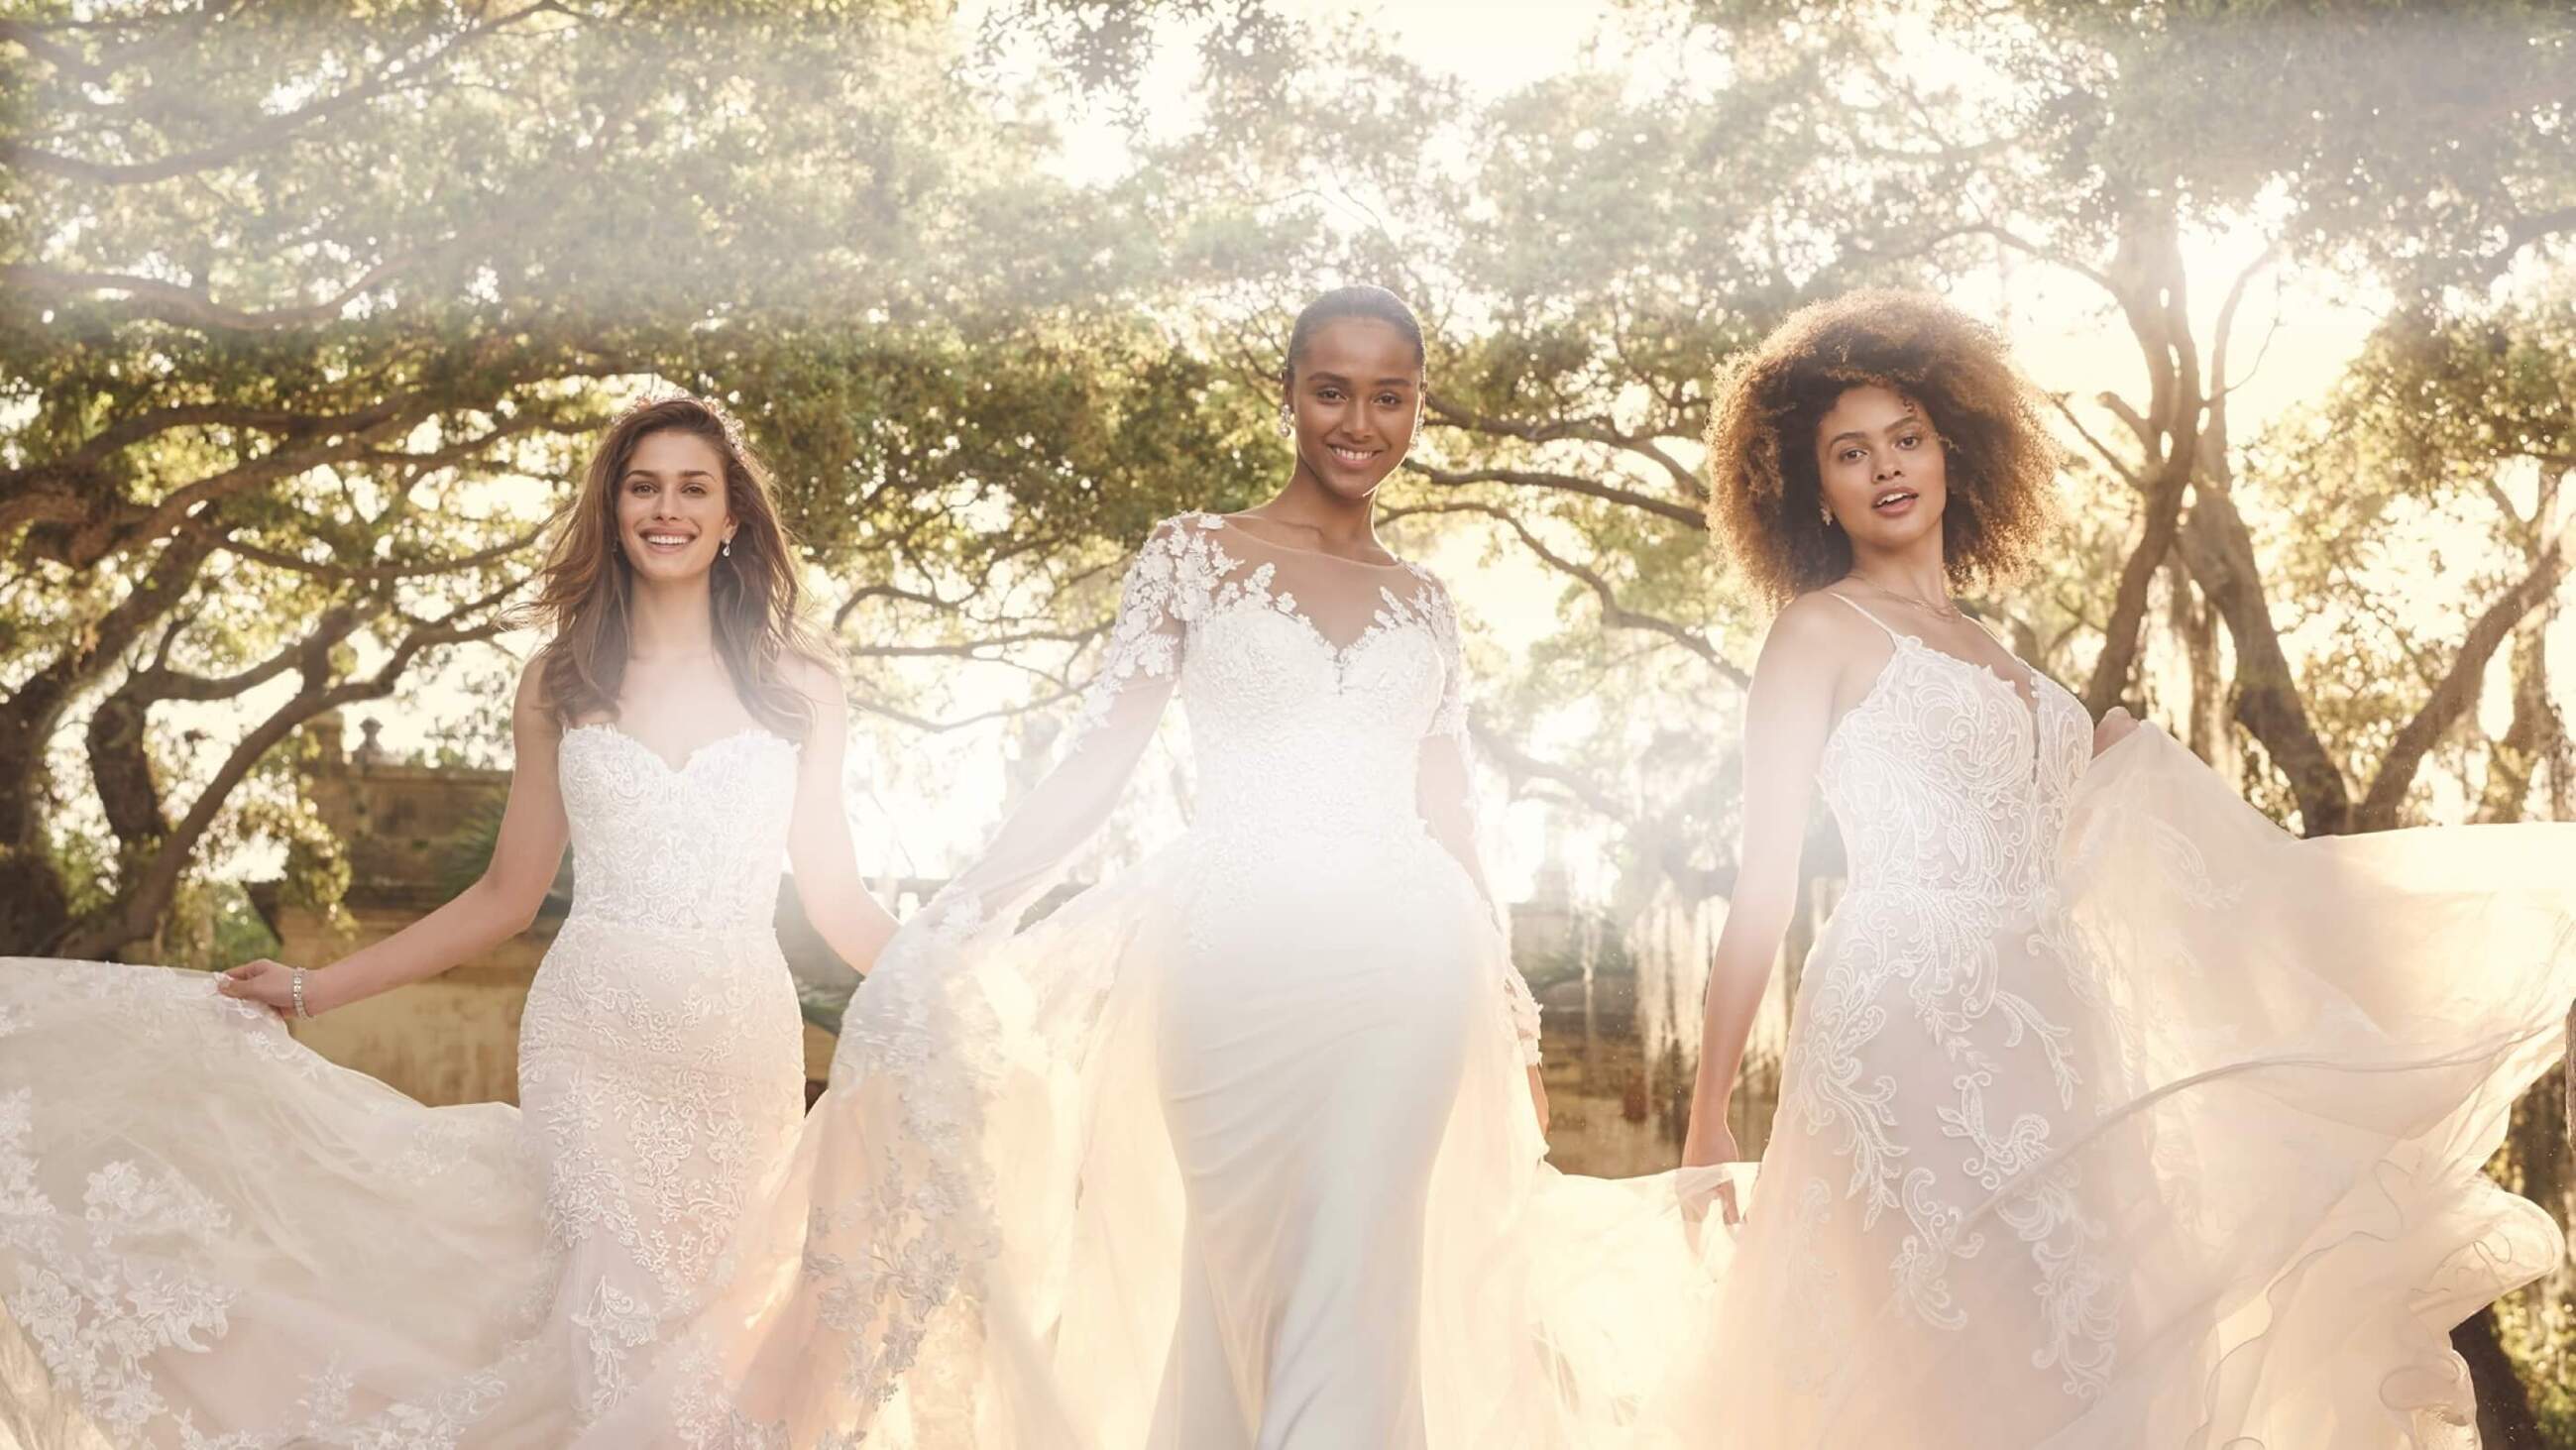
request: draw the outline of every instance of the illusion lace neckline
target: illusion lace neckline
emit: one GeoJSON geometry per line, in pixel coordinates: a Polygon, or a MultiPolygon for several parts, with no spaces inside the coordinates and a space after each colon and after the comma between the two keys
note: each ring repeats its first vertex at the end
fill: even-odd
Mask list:
{"type": "Polygon", "coordinates": [[[1390,553],[1390,562],[1382,563],[1356,559],[1322,550],[1277,541],[1241,526],[1239,516],[1213,513],[1203,513],[1199,516],[1250,540],[1258,546],[1288,553],[1330,560],[1357,568],[1384,571],[1418,572],[1412,562],[1390,553]]]}

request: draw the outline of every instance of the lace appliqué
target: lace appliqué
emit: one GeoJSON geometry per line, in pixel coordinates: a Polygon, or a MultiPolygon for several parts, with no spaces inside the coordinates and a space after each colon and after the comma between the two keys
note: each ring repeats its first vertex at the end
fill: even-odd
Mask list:
{"type": "MultiPolygon", "coordinates": [[[[1890,1215],[1888,1295],[1927,1325],[1954,1332],[1968,1323],[1956,1276],[1973,1263],[1980,1278],[2021,1278],[2040,1309],[2032,1366],[2057,1369],[2064,1392],[2086,1398],[2106,1384],[2116,1352],[2117,1293],[2098,1257],[2104,1227],[2086,1211],[2072,1168],[2049,1165],[2062,1128],[2080,1120],[2085,1088],[2070,1032],[2004,964],[2003,944],[2015,947],[2012,970],[2045,970],[2080,994],[2085,970],[2077,941],[2052,916],[2050,888],[2071,792],[2089,760],[2089,723],[2070,696],[2035,676],[2031,700],[1994,672],[1895,634],[1892,657],[1868,693],[1834,728],[1820,767],[1820,785],[1850,848],[1852,885],[1806,969],[1782,1120],[1823,1138],[1847,1165],[1839,1196],[1857,1206],[1856,1231],[1871,1236],[1890,1215]],[[1973,1215],[1988,1204],[2020,1255],[2008,1265],[1973,1215]]],[[[1827,1180],[1809,1179],[1798,1192],[1802,1219],[1815,1231],[1825,1223],[1827,1180]]]]}

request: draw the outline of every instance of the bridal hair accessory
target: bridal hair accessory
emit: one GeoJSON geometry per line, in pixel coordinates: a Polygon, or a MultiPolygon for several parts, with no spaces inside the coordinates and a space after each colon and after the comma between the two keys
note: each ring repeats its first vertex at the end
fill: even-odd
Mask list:
{"type": "Polygon", "coordinates": [[[718,421],[730,446],[737,451],[749,451],[743,424],[721,400],[673,388],[649,389],[635,396],[618,414],[618,421],[660,405],[675,402],[690,402],[704,408],[718,421]]]}

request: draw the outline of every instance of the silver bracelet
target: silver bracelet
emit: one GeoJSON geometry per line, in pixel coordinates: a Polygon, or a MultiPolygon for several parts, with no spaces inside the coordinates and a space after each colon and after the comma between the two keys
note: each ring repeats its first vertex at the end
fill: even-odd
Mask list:
{"type": "Polygon", "coordinates": [[[306,1006],[305,989],[306,968],[291,968],[291,990],[294,1012],[298,1018],[310,1020],[311,1015],[306,1006]]]}

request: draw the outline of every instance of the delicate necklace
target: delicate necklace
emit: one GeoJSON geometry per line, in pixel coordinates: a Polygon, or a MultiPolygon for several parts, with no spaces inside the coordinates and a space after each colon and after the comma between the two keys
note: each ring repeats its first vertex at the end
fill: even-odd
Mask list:
{"type": "Polygon", "coordinates": [[[1937,604],[1887,587],[1856,573],[1849,577],[1890,598],[1912,606],[1938,618],[1955,621],[1965,619],[1965,613],[1954,603],[1947,601],[1937,604]]]}

